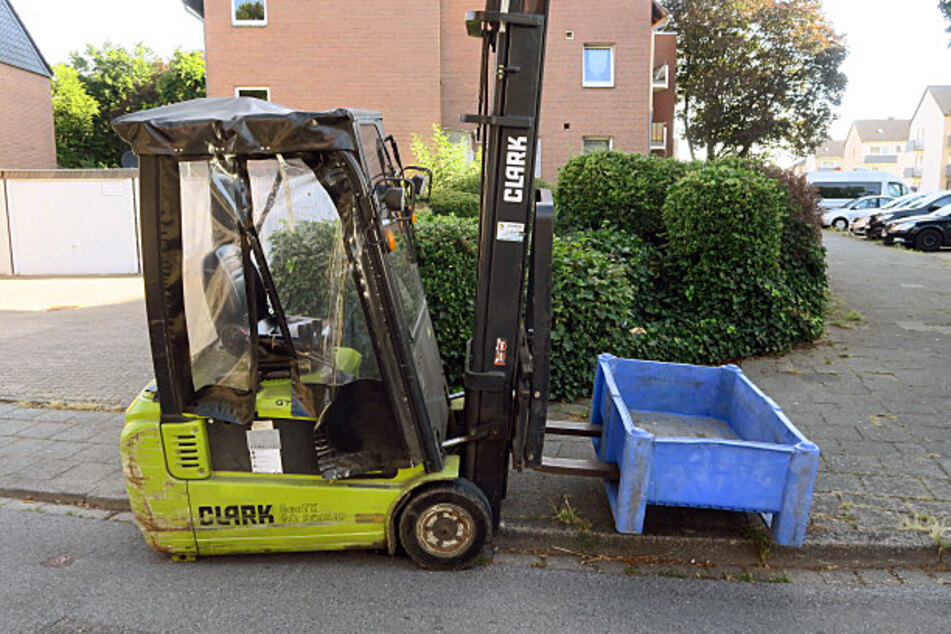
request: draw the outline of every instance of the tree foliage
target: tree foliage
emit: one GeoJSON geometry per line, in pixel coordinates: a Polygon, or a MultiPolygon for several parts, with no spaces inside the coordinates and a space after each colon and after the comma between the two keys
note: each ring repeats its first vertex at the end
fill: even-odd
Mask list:
{"type": "Polygon", "coordinates": [[[732,155],[746,157],[756,149],[785,149],[798,153],[806,153],[823,141],[834,118],[833,108],[840,104],[848,80],[839,69],[848,54],[843,37],[835,33],[823,14],[819,0],[668,0],[665,4],[672,14],[672,28],[678,35],[679,61],[677,75],[678,88],[683,104],[681,115],[691,150],[705,149],[709,158],[732,155]]]}
{"type": "Polygon", "coordinates": [[[477,149],[473,157],[469,145],[465,140],[453,141],[445,130],[437,124],[433,124],[431,138],[427,140],[416,134],[412,135],[411,149],[418,164],[430,168],[434,173],[433,184],[434,190],[448,189],[478,193],[477,189],[481,176],[481,150],[477,149]]]}
{"type": "Polygon", "coordinates": [[[123,114],[205,95],[203,53],[177,51],[167,63],[147,47],[138,44],[131,50],[107,42],[100,48],[88,44],[84,53],[72,52],[69,64],[58,65],[52,88],[59,162],[62,167],[116,167],[128,146],[111,130],[110,120],[123,114]]]}
{"type": "MultiPolygon", "coordinates": [[[[951,22],[951,0],[939,0],[939,7],[942,12],[950,24],[951,22]]],[[[947,29],[948,32],[951,33],[951,24],[947,29]]]]}
{"type": "Polygon", "coordinates": [[[58,160],[61,165],[76,168],[96,167],[96,162],[90,157],[89,148],[94,138],[94,125],[100,113],[99,103],[87,93],[77,70],[64,64],[59,64],[54,67],[54,76],[52,84],[55,127],[55,136],[58,160]]]}

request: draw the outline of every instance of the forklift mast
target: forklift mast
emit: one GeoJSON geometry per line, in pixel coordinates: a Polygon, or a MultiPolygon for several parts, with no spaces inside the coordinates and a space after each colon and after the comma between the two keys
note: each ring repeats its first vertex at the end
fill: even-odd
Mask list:
{"type": "Polygon", "coordinates": [[[505,494],[510,453],[515,469],[540,464],[549,389],[549,348],[551,312],[551,259],[553,207],[549,191],[534,193],[534,179],[549,0],[488,0],[486,10],[467,15],[468,34],[483,39],[479,113],[462,116],[462,122],[478,124],[483,145],[483,175],[474,328],[466,358],[464,424],[468,439],[462,462],[463,475],[477,484],[487,496],[497,523],[505,494]]]}

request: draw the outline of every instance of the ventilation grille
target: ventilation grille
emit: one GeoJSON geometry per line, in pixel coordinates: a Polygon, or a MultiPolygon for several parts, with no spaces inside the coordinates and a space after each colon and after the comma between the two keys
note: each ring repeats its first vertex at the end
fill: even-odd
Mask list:
{"type": "Polygon", "coordinates": [[[174,477],[180,479],[203,479],[210,476],[208,446],[203,423],[192,422],[188,423],[162,424],[162,433],[167,465],[170,474],[174,477]]]}

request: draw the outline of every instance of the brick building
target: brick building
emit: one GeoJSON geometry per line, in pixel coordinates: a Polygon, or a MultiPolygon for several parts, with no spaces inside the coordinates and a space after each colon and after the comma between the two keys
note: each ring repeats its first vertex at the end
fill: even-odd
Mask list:
{"type": "MultiPolygon", "coordinates": [[[[465,34],[465,12],[484,7],[484,0],[418,0],[411,2],[368,0],[344,4],[322,0],[183,0],[186,7],[204,20],[208,94],[214,97],[238,95],[259,96],[290,107],[312,110],[349,106],[378,110],[384,113],[387,128],[407,150],[412,133],[427,135],[435,122],[453,131],[467,131],[458,115],[477,111],[480,41],[465,34]]],[[[541,176],[553,180],[564,161],[583,151],[607,147],[631,152],[673,154],[674,73],[677,52],[673,34],[654,34],[667,18],[663,8],[653,0],[607,0],[596,7],[580,0],[560,0],[552,3],[540,128],[541,176]]]]}
{"type": "Polygon", "coordinates": [[[9,0],[0,0],[0,169],[56,168],[56,154],[50,80],[52,76],[51,70],[14,9],[9,0]]]}

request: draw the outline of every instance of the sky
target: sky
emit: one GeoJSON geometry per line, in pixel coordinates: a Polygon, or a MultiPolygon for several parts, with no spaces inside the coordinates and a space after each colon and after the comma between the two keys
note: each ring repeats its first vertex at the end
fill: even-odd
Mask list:
{"type": "Polygon", "coordinates": [[[186,11],[180,0],[10,0],[12,4],[50,65],[68,61],[70,51],[84,51],[87,42],[100,47],[106,40],[129,47],[141,42],[166,58],[178,47],[185,50],[204,49],[202,22],[186,11]]]}
{"type": "MultiPolygon", "coordinates": [[[[840,117],[831,130],[831,138],[844,139],[853,120],[883,118],[910,119],[926,85],[951,84],[951,35],[945,32],[946,24],[937,7],[937,0],[822,0],[827,15],[836,30],[846,36],[851,53],[842,70],[849,76],[849,85],[839,112],[840,117]]],[[[177,46],[187,50],[203,48],[202,26],[200,21],[185,11],[180,0],[11,0],[50,64],[68,61],[70,51],[82,51],[87,43],[100,45],[107,40],[127,46],[142,42],[166,58],[177,46]]]]}
{"type": "Polygon", "coordinates": [[[842,69],[850,80],[842,105],[838,110],[840,118],[832,127],[831,138],[844,139],[854,119],[911,119],[927,85],[951,85],[951,35],[944,30],[948,25],[937,7],[937,0],[822,0],[826,13],[836,31],[846,36],[850,54],[842,69]]]}

